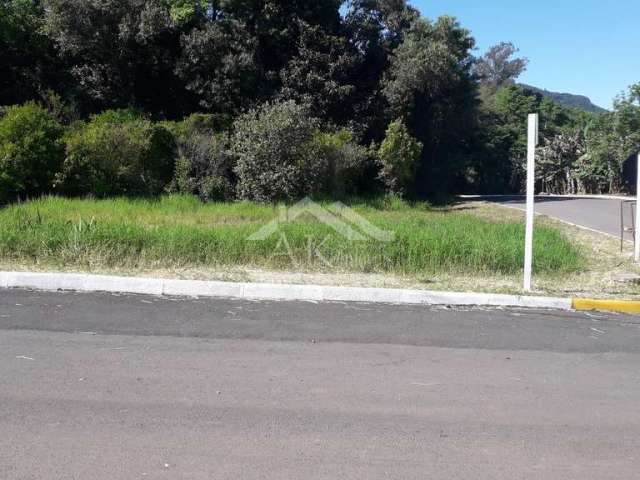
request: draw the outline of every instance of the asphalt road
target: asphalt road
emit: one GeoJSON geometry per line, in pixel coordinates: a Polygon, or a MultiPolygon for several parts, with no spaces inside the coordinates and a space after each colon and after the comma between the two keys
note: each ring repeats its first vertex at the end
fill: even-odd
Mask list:
{"type": "MultiPolygon", "coordinates": [[[[545,215],[614,236],[619,238],[621,226],[620,217],[620,200],[600,198],[578,198],[547,196],[538,196],[536,200],[536,213],[545,215]]],[[[481,199],[520,209],[524,211],[526,207],[526,200],[524,196],[489,196],[481,199]]],[[[629,206],[625,206],[625,223],[631,227],[632,219],[629,206]]],[[[627,233],[625,237],[630,240],[634,239],[631,234],[627,233]]]]}
{"type": "Polygon", "coordinates": [[[330,304],[179,299],[99,294],[43,293],[0,290],[0,479],[7,479],[338,479],[637,479],[640,462],[640,321],[637,317],[551,312],[330,304]]]}

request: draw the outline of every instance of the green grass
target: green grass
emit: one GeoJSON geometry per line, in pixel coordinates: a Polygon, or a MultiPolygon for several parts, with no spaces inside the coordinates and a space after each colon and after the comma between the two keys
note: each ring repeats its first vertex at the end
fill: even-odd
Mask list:
{"type": "MultiPolygon", "coordinates": [[[[395,232],[395,240],[386,244],[373,240],[348,242],[331,229],[308,215],[281,228],[287,243],[277,234],[265,241],[251,241],[247,238],[279,214],[279,206],[244,203],[201,203],[193,197],[168,196],[155,200],[84,200],[49,197],[0,209],[0,260],[13,264],[134,269],[200,267],[243,266],[278,270],[371,272],[402,274],[429,274],[441,272],[468,274],[513,274],[522,270],[524,226],[514,222],[494,222],[462,212],[433,208],[425,204],[411,204],[394,199],[357,200],[347,204],[379,228],[395,232]],[[308,254],[310,241],[322,255],[308,254]]],[[[536,229],[534,270],[538,273],[560,275],[582,270],[584,263],[581,253],[556,229],[541,226],[536,229]]]]}

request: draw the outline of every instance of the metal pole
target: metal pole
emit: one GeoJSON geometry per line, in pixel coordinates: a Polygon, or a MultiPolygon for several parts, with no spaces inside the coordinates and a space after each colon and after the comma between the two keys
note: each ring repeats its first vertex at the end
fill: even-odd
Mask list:
{"type": "Polygon", "coordinates": [[[637,175],[636,198],[636,219],[634,229],[635,246],[634,251],[634,257],[636,263],[640,262],[640,204],[637,202],[640,197],[640,152],[637,159],[637,175]]]}
{"type": "Polygon", "coordinates": [[[538,143],[538,114],[530,114],[528,117],[528,137],[527,160],[527,189],[526,193],[527,197],[526,216],[525,252],[524,275],[524,290],[528,292],[532,291],[532,274],[533,252],[534,219],[535,207],[535,150],[538,143]]]}

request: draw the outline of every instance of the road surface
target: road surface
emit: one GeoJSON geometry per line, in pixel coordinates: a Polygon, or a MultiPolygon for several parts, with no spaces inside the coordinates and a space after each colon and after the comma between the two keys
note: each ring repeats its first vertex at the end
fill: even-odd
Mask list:
{"type": "Polygon", "coordinates": [[[640,320],[634,317],[556,312],[433,308],[424,307],[180,299],[124,295],[0,291],[0,479],[26,479],[322,479],[622,479],[637,478],[640,462],[640,320]]]}
{"type": "MultiPolygon", "coordinates": [[[[620,238],[620,200],[600,198],[580,198],[553,196],[537,196],[536,201],[536,213],[541,214],[620,238]]],[[[483,200],[498,203],[505,206],[515,207],[524,211],[526,207],[526,198],[522,196],[488,196],[479,198],[483,200]]],[[[625,222],[630,227],[632,220],[629,206],[625,206],[625,222]]],[[[632,235],[627,233],[626,238],[632,241],[632,235]]]]}

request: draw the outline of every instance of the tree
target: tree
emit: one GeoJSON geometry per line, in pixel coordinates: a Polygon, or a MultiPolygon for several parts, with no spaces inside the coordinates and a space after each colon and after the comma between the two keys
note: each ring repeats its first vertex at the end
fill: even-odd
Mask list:
{"type": "Polygon", "coordinates": [[[410,131],[424,146],[419,177],[423,194],[446,191],[451,185],[469,154],[470,136],[474,128],[476,105],[476,87],[470,72],[472,62],[470,52],[474,45],[474,39],[452,17],[442,17],[434,23],[423,20],[417,21],[405,36],[403,43],[395,50],[384,80],[384,94],[390,106],[391,113],[405,122],[410,131]]]}
{"type": "Polygon", "coordinates": [[[504,193],[520,192],[525,178],[527,138],[526,126],[528,113],[537,112],[540,104],[540,97],[515,85],[506,85],[501,87],[492,95],[484,99],[480,113],[479,123],[482,127],[478,132],[476,140],[476,154],[472,163],[471,174],[476,190],[481,192],[504,193]]]}
{"type": "MultiPolygon", "coordinates": [[[[226,141],[234,125],[260,137],[262,151],[243,152],[244,158],[254,158],[259,164],[243,163],[247,184],[256,181],[255,198],[293,198],[303,192],[351,191],[342,180],[348,177],[374,190],[379,188],[376,154],[390,124],[398,119],[422,147],[413,182],[421,195],[464,190],[510,192],[520,190],[524,177],[527,113],[540,112],[545,154],[543,181],[548,189],[615,191],[625,188],[622,169],[625,159],[640,148],[639,84],[617,99],[614,111],[599,117],[568,109],[515,82],[528,64],[512,43],[504,42],[492,47],[478,60],[473,57],[474,38],[451,16],[429,21],[405,0],[0,0],[0,106],[34,100],[66,127],[81,119],[95,124],[93,115],[111,109],[132,109],[144,114],[140,121],[160,120],[177,126],[184,117],[211,120],[218,137],[194,130],[179,145],[186,173],[190,190],[203,197],[227,197],[235,181],[229,167],[233,162],[226,141]],[[286,149],[291,139],[309,140],[295,145],[293,158],[276,152],[267,142],[286,149]],[[282,129],[257,125],[269,121],[281,121],[289,127],[282,129]],[[265,160],[266,151],[283,161],[282,167],[265,160]],[[301,172],[327,177],[324,183],[313,176],[306,184],[301,172]],[[306,128],[294,129],[290,118],[294,118],[306,128]],[[311,122],[318,127],[313,133],[306,130],[311,122]],[[259,178],[263,167],[270,181],[259,178]],[[285,179],[288,167],[296,171],[285,179]]],[[[254,199],[253,187],[246,187],[242,195],[254,199]]],[[[105,145],[117,144],[116,134],[105,140],[105,145]]],[[[113,133],[125,128],[112,126],[113,133]]],[[[148,124],[137,132],[148,132],[148,124]]]]}
{"type": "Polygon", "coordinates": [[[30,100],[39,99],[43,93],[54,85],[62,75],[62,69],[57,60],[51,42],[43,33],[43,23],[44,11],[43,2],[39,0],[0,0],[0,73],[0,105],[18,104],[30,100]]]}
{"type": "Polygon", "coordinates": [[[542,192],[560,194],[570,194],[585,193],[585,188],[582,183],[580,173],[577,167],[585,152],[586,148],[584,136],[584,132],[579,130],[569,134],[561,133],[545,141],[544,145],[538,148],[537,167],[536,177],[540,181],[542,192]]]}
{"type": "Polygon", "coordinates": [[[136,107],[160,116],[175,116],[185,108],[184,97],[174,71],[174,66],[179,46],[180,32],[172,21],[169,3],[145,0],[48,0],[45,18],[47,34],[55,43],[62,58],[69,66],[85,111],[92,112],[106,108],[121,107],[136,107]]]}
{"type": "Polygon", "coordinates": [[[412,24],[420,18],[419,12],[407,4],[406,0],[350,0],[345,7],[345,15],[343,24],[344,34],[350,45],[359,55],[358,65],[353,74],[351,83],[357,86],[352,99],[352,113],[350,121],[352,128],[360,134],[365,142],[380,141],[384,136],[385,130],[392,116],[383,114],[388,107],[382,91],[382,81],[385,72],[388,68],[391,54],[403,41],[412,24]]]}
{"type": "Polygon", "coordinates": [[[376,55],[378,49],[386,50],[387,54],[394,50],[404,39],[405,34],[420,17],[419,11],[408,5],[407,0],[349,0],[346,6],[345,24],[352,42],[362,51],[366,53],[376,55]]]}
{"type": "Polygon", "coordinates": [[[587,130],[587,149],[586,158],[591,171],[595,174],[593,187],[600,192],[620,192],[624,187],[622,175],[624,162],[632,155],[640,151],[640,84],[629,87],[628,92],[620,95],[615,99],[613,111],[596,117],[587,130]]]}
{"type": "Polygon", "coordinates": [[[288,0],[219,0],[219,18],[232,18],[243,24],[256,43],[256,53],[263,75],[259,84],[261,99],[266,100],[279,90],[279,73],[296,54],[298,43],[304,29],[317,27],[331,34],[336,33],[340,25],[340,10],[341,0],[292,1],[288,0]]]}
{"type": "Polygon", "coordinates": [[[469,172],[477,191],[486,192],[510,193],[522,191],[525,179],[527,136],[527,115],[536,112],[540,113],[540,134],[542,145],[539,151],[538,185],[550,193],[563,193],[574,190],[589,189],[578,170],[586,167],[583,156],[585,150],[584,139],[585,127],[597,117],[593,114],[564,107],[534,91],[508,82],[483,99],[480,117],[481,128],[478,132],[476,154],[469,172]]]}
{"type": "Polygon", "coordinates": [[[483,56],[476,61],[474,69],[475,73],[483,83],[488,84],[495,88],[499,87],[508,83],[512,83],[525,71],[529,61],[525,58],[513,58],[515,54],[519,51],[511,42],[503,42],[491,47],[483,56]]]}
{"type": "Polygon", "coordinates": [[[223,131],[229,127],[221,125],[219,120],[215,115],[199,114],[193,114],[179,122],[164,122],[164,126],[172,133],[176,143],[177,157],[174,178],[168,189],[170,193],[196,194],[202,201],[225,200],[233,200],[235,193],[235,179],[233,173],[234,159],[229,150],[229,134],[223,131]]]}
{"type": "Polygon", "coordinates": [[[304,29],[299,42],[297,53],[280,73],[282,88],[278,96],[284,100],[291,100],[308,105],[313,115],[338,125],[345,125],[352,116],[352,107],[357,88],[353,82],[354,73],[359,66],[359,56],[343,37],[328,34],[318,27],[309,27],[304,29]]]}
{"type": "Polygon", "coordinates": [[[237,21],[224,19],[208,23],[184,35],[182,39],[182,53],[177,63],[176,71],[188,90],[193,93],[200,107],[206,111],[234,117],[255,103],[260,77],[260,71],[257,61],[256,41],[249,34],[243,25],[237,21]]]}

